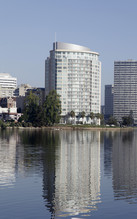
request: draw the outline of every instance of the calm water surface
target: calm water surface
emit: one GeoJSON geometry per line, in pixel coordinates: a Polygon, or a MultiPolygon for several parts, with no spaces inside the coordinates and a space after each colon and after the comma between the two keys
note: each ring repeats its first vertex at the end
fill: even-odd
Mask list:
{"type": "Polygon", "coordinates": [[[137,218],[137,130],[105,131],[73,131],[55,130],[51,131],[41,130],[32,130],[28,129],[22,130],[10,130],[0,131],[0,219],[24,219],[67,218],[71,218],[75,219],[82,218],[129,218],[137,218]]]}

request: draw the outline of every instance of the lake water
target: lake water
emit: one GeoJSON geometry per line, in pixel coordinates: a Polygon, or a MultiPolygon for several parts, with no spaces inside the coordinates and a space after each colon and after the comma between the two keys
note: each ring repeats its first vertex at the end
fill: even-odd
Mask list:
{"type": "Polygon", "coordinates": [[[105,131],[97,131],[85,130],[77,131],[61,130],[45,131],[47,130],[30,129],[16,130],[8,129],[4,131],[0,131],[0,219],[30,219],[71,218],[75,219],[82,218],[102,218],[106,219],[117,218],[136,218],[137,212],[137,130],[105,131]]]}

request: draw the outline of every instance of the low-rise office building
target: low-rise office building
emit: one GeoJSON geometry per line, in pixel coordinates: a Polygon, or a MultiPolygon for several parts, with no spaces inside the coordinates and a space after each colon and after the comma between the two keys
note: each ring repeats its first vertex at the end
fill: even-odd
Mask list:
{"type": "Polygon", "coordinates": [[[6,97],[12,97],[14,96],[14,92],[17,86],[17,78],[11,76],[10,74],[6,73],[0,73],[0,96],[1,98],[6,97]]]}
{"type": "Polygon", "coordinates": [[[16,88],[14,94],[15,92],[15,96],[25,96],[26,92],[30,89],[32,89],[32,87],[28,84],[22,84],[16,88]]]}

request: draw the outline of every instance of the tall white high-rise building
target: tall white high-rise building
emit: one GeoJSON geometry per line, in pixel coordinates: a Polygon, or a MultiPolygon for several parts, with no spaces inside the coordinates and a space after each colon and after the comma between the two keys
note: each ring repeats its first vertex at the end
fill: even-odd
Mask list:
{"type": "Polygon", "coordinates": [[[73,110],[77,116],[81,111],[85,111],[86,116],[91,113],[89,112],[100,113],[101,86],[101,63],[99,60],[99,54],[96,52],[92,52],[89,48],[73,44],[64,43],[60,42],[53,43],[53,50],[50,51],[50,57],[47,58],[45,62],[45,94],[47,95],[54,88],[60,96],[61,102],[62,112],[62,116],[66,115],[73,110]]]}
{"type": "Polygon", "coordinates": [[[135,123],[136,121],[137,123],[137,61],[132,60],[129,60],[125,61],[115,61],[114,64],[114,115],[118,121],[122,121],[122,117],[127,116],[129,116],[130,112],[132,111],[135,123]]]}
{"type": "Polygon", "coordinates": [[[6,97],[10,97],[14,96],[14,90],[16,89],[17,85],[17,78],[11,76],[10,74],[6,73],[0,73],[0,98],[6,97]]]}

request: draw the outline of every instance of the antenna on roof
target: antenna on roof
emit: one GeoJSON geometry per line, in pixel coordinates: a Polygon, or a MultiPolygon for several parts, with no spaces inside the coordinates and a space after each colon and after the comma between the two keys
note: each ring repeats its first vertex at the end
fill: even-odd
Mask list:
{"type": "Polygon", "coordinates": [[[55,51],[56,49],[56,31],[55,33],[55,51]]]}

